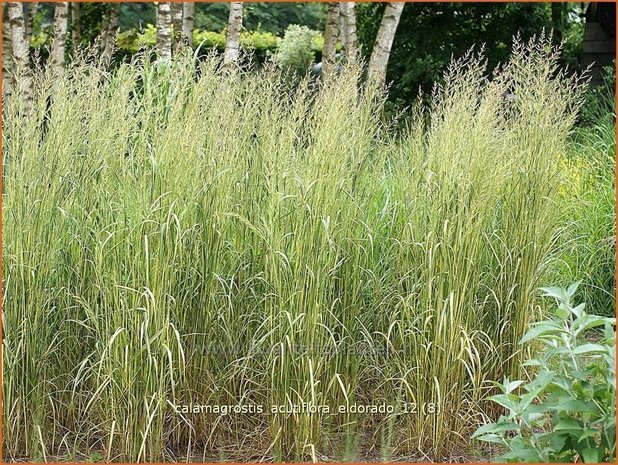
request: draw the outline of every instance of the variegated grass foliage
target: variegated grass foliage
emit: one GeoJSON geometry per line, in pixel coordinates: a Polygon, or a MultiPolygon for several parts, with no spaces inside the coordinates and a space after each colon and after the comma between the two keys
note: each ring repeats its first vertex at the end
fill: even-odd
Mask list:
{"type": "Polygon", "coordinates": [[[559,216],[552,200],[561,182],[559,163],[585,87],[582,79],[557,71],[557,52],[542,39],[515,45],[512,59],[489,79],[481,56],[472,54],[452,63],[427,110],[418,105],[403,134],[383,122],[383,93],[362,84],[360,70],[353,65],[322,85],[306,81],[293,88],[274,70],[221,72],[216,57],[197,63],[183,56],[169,66],[138,59],[109,74],[87,61],[76,61],[61,77],[37,70],[33,104],[27,112],[17,91],[3,113],[3,398],[4,450],[6,457],[75,457],[99,450],[107,460],[139,461],[231,457],[242,460],[324,459],[407,456],[441,458],[460,450],[488,411],[488,381],[520,373],[518,341],[539,311],[534,294],[553,252],[559,216]],[[175,405],[264,405],[264,414],[178,414],[175,405]],[[299,405],[330,406],[331,412],[270,413],[271,405],[299,405]],[[354,414],[350,407],[367,404],[395,406],[390,414],[354,414]]]}

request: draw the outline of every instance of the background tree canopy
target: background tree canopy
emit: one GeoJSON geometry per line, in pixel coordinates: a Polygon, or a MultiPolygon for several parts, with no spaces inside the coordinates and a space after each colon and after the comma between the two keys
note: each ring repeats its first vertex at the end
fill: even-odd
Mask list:
{"type": "MultiPolygon", "coordinates": [[[[543,31],[554,30],[554,41],[564,40],[563,63],[577,69],[580,65],[585,19],[585,5],[581,3],[476,3],[441,2],[437,3],[408,3],[404,9],[395,38],[388,65],[387,82],[391,83],[391,101],[406,105],[417,96],[420,89],[427,94],[452,57],[459,56],[476,44],[483,44],[490,69],[507,59],[510,53],[512,37],[519,33],[524,40],[543,31]]],[[[324,31],[327,4],[310,2],[278,3],[259,2],[245,4],[243,16],[243,31],[260,31],[283,37],[286,28],[293,23],[318,31],[324,31]]],[[[368,61],[386,3],[357,3],[358,35],[363,57],[368,61]]],[[[133,37],[157,21],[155,3],[123,3],[120,14],[120,31],[133,37]]],[[[195,29],[219,34],[226,29],[229,11],[228,3],[196,3],[195,29]]],[[[80,22],[82,43],[91,43],[100,34],[107,5],[103,3],[85,3],[81,5],[80,22]]],[[[53,25],[54,3],[45,3],[40,6],[34,32],[41,31],[37,45],[48,45],[53,25]]],[[[313,52],[316,62],[321,60],[321,53],[314,44],[313,52]]],[[[131,54],[138,47],[130,47],[131,54]]]]}
{"type": "MultiPolygon", "coordinates": [[[[428,93],[454,55],[459,57],[474,45],[483,44],[490,69],[507,60],[510,54],[512,37],[518,33],[525,39],[544,30],[549,31],[553,28],[557,31],[555,40],[561,37],[566,41],[564,58],[570,65],[577,66],[583,37],[583,10],[581,4],[560,4],[562,20],[558,24],[552,23],[552,8],[550,3],[473,3],[442,2],[438,3],[410,3],[405,6],[395,39],[389,62],[387,81],[392,82],[391,97],[408,101],[417,95],[419,87],[428,93]]],[[[371,46],[375,37],[384,5],[383,3],[358,3],[359,40],[366,57],[371,51],[371,46]]]]}

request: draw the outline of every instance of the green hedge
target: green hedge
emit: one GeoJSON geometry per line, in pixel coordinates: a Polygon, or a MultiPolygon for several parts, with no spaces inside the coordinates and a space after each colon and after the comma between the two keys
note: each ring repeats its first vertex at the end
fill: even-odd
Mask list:
{"type": "MultiPolygon", "coordinates": [[[[143,49],[154,48],[156,44],[156,26],[148,23],[142,30],[132,28],[117,34],[117,55],[126,57],[143,49]]],[[[272,32],[256,31],[241,31],[241,45],[243,49],[253,52],[258,61],[264,61],[266,57],[276,54],[283,39],[272,32]]],[[[220,32],[197,29],[193,31],[193,40],[192,47],[206,51],[211,50],[217,50],[222,52],[225,48],[225,30],[220,32]]],[[[47,31],[41,31],[33,35],[30,47],[42,50],[51,45],[52,34],[47,31]]],[[[317,30],[311,42],[311,51],[316,62],[320,60],[324,41],[323,34],[317,30]]]]}
{"type": "MultiPolygon", "coordinates": [[[[119,33],[117,37],[117,44],[120,51],[124,53],[135,53],[143,48],[152,47],[156,46],[156,27],[149,23],[142,32],[132,29],[119,33]]],[[[267,55],[276,51],[280,44],[282,38],[270,32],[256,31],[245,31],[241,33],[241,46],[246,50],[254,51],[259,55],[267,55]]],[[[204,49],[215,49],[223,52],[225,46],[225,31],[218,32],[196,29],[193,34],[193,47],[200,47],[204,49]]],[[[311,49],[314,54],[320,53],[323,45],[323,37],[321,33],[317,31],[311,45],[311,49]]]]}

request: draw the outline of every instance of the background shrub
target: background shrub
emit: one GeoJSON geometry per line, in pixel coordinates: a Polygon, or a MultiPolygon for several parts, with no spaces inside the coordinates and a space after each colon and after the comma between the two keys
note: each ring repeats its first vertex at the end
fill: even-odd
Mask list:
{"type": "Polygon", "coordinates": [[[297,76],[301,76],[307,73],[314,60],[314,54],[313,50],[314,42],[318,36],[317,32],[312,30],[305,26],[297,25],[290,25],[286,30],[276,55],[276,61],[286,72],[297,76]]]}

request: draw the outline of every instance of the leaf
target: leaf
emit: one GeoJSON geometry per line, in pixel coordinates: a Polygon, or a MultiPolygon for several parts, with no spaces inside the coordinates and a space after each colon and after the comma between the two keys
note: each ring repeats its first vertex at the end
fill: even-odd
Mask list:
{"type": "Polygon", "coordinates": [[[535,391],[539,389],[545,389],[553,380],[555,376],[555,373],[547,370],[542,370],[537,376],[534,380],[527,384],[526,389],[530,392],[535,391]]]}
{"type": "Polygon", "coordinates": [[[563,376],[559,375],[554,378],[551,383],[551,390],[558,395],[571,395],[572,380],[569,379],[563,376]]]}
{"type": "Polygon", "coordinates": [[[557,423],[554,429],[556,431],[564,431],[575,432],[582,431],[582,427],[580,423],[576,420],[571,418],[566,418],[557,423]]]}
{"type": "Polygon", "coordinates": [[[544,292],[544,296],[553,297],[558,300],[562,302],[566,300],[567,296],[567,292],[562,288],[556,287],[541,287],[540,290],[544,292]]]}
{"type": "Polygon", "coordinates": [[[604,330],[604,333],[605,339],[607,343],[615,343],[616,337],[616,335],[614,327],[616,324],[616,320],[615,318],[611,318],[611,323],[606,322],[604,330]]]}
{"type": "Polygon", "coordinates": [[[578,397],[582,397],[587,400],[590,400],[594,398],[594,393],[595,393],[593,385],[585,379],[577,383],[573,384],[573,389],[578,395],[578,397]]]}
{"type": "Polygon", "coordinates": [[[520,380],[514,380],[516,381],[509,382],[506,384],[505,389],[506,393],[510,393],[522,384],[523,384],[524,381],[520,380]]]}
{"type": "Polygon", "coordinates": [[[576,399],[561,399],[555,409],[555,410],[560,411],[583,413],[587,412],[590,413],[596,413],[598,410],[596,406],[591,402],[587,402],[576,399]]]}
{"type": "Polygon", "coordinates": [[[531,359],[522,363],[522,366],[542,366],[542,363],[537,359],[531,359]]]}
{"type": "Polygon", "coordinates": [[[583,432],[580,436],[577,442],[580,442],[590,437],[593,437],[599,433],[599,431],[592,429],[587,429],[583,431],[583,432]]]}
{"type": "Polygon", "coordinates": [[[578,318],[580,318],[583,314],[586,304],[584,303],[570,309],[573,314],[578,318]]]}
{"type": "Polygon", "coordinates": [[[575,347],[572,351],[572,355],[577,355],[593,353],[604,353],[609,349],[604,346],[599,344],[590,343],[575,347]]]}
{"type": "MultiPolygon", "coordinates": [[[[494,381],[489,381],[489,383],[495,387],[499,388],[501,391],[505,391],[505,386],[501,383],[494,381]]],[[[505,378],[505,382],[506,382],[508,378],[505,378]]]]}
{"type": "Polygon", "coordinates": [[[505,445],[506,441],[500,436],[496,434],[487,434],[476,438],[477,440],[505,445]]]}
{"type": "Polygon", "coordinates": [[[525,413],[521,415],[527,423],[543,423],[546,421],[544,412],[530,412],[530,409],[527,409],[525,413]],[[537,420],[544,420],[541,422],[537,422],[537,420]]]}
{"type": "Polygon", "coordinates": [[[548,435],[548,441],[553,450],[557,453],[561,453],[568,439],[568,435],[554,432],[548,435]]]}
{"type": "Polygon", "coordinates": [[[529,442],[530,441],[520,437],[515,437],[509,442],[510,452],[503,455],[504,458],[513,459],[519,462],[543,462],[543,459],[535,449],[529,442]]]}
{"type": "Polygon", "coordinates": [[[472,438],[476,438],[482,435],[490,433],[495,433],[509,431],[516,431],[520,429],[519,425],[515,423],[511,422],[505,423],[492,423],[481,426],[472,436],[472,438]]]}
{"type": "Polygon", "coordinates": [[[585,463],[598,463],[599,461],[598,450],[594,448],[587,448],[582,451],[582,453],[583,459],[585,463]]]}
{"type": "Polygon", "coordinates": [[[553,372],[546,371],[542,371],[537,377],[534,381],[530,382],[526,387],[527,393],[521,396],[520,401],[520,405],[519,407],[521,412],[525,411],[532,403],[545,389],[549,384],[552,380],[554,376],[553,372]]]}
{"type": "Polygon", "coordinates": [[[582,281],[581,280],[572,284],[567,288],[566,293],[569,297],[573,297],[582,281]]]}
{"type": "Polygon", "coordinates": [[[585,314],[580,319],[576,320],[576,326],[578,331],[584,331],[595,327],[602,326],[607,322],[608,318],[603,317],[595,315],[585,314]]]}
{"type": "Polygon", "coordinates": [[[498,395],[492,396],[488,399],[512,411],[515,410],[518,404],[518,399],[516,395],[510,394],[502,394],[498,395]]]}
{"type": "Polygon", "coordinates": [[[536,325],[525,334],[519,342],[519,344],[523,344],[540,336],[551,334],[552,335],[560,334],[564,330],[556,323],[547,321],[545,322],[541,322],[536,325]]]}

